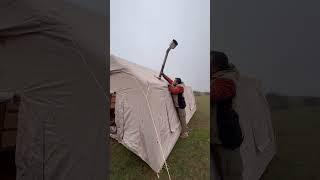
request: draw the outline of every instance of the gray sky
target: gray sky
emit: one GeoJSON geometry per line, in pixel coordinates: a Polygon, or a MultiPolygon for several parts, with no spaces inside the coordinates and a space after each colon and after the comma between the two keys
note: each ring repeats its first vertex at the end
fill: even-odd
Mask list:
{"type": "Polygon", "coordinates": [[[66,0],[67,2],[71,2],[80,6],[86,8],[102,15],[107,16],[109,12],[109,10],[107,6],[106,0],[66,0]]]}
{"type": "Polygon", "coordinates": [[[210,64],[209,60],[210,40],[210,0],[148,0],[110,0],[110,39],[111,53],[146,67],[159,71],[161,67],[166,50],[170,42],[173,38],[177,40],[179,44],[169,55],[164,72],[173,77],[181,77],[185,83],[192,86],[194,90],[209,91],[209,82],[210,64]]]}
{"type": "Polygon", "coordinates": [[[211,11],[212,44],[215,49],[224,51],[230,56],[230,60],[239,67],[242,73],[253,75],[262,80],[266,89],[290,95],[301,95],[320,96],[320,53],[319,49],[320,45],[320,14],[318,1],[306,1],[288,0],[278,1],[274,0],[264,1],[244,0],[240,1],[232,0],[224,0],[222,1],[214,1],[211,11]]]}

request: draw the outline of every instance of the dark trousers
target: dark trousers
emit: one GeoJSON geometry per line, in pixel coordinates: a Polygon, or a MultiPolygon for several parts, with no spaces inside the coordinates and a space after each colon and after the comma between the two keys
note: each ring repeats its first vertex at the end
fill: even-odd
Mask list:
{"type": "Polygon", "coordinates": [[[186,116],[186,114],[185,109],[182,109],[177,107],[176,109],[177,111],[180,122],[182,128],[181,133],[182,134],[186,132],[187,132],[186,116]]]}
{"type": "Polygon", "coordinates": [[[222,165],[221,154],[218,153],[218,146],[220,145],[210,144],[211,156],[211,180],[223,180],[223,174],[222,165]]]}

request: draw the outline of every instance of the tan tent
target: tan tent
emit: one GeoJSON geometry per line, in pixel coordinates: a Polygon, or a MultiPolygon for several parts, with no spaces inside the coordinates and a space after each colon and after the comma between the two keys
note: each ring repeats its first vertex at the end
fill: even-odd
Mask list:
{"type": "Polygon", "coordinates": [[[29,180],[36,179],[107,179],[107,145],[104,125],[107,118],[107,100],[104,95],[107,88],[104,42],[107,31],[106,22],[103,17],[96,16],[75,6],[63,5],[62,1],[40,0],[2,0],[0,4],[0,101],[12,98],[13,95],[18,95],[21,99],[17,132],[16,153],[17,179],[29,180]],[[95,78],[91,72],[95,72],[95,78]],[[90,29],[86,27],[90,24],[90,29]]]}
{"type": "Polygon", "coordinates": [[[272,159],[276,152],[276,147],[274,133],[271,121],[271,116],[268,104],[262,91],[260,82],[253,78],[242,76],[237,85],[237,96],[235,100],[236,107],[235,108],[239,114],[241,127],[244,135],[244,141],[240,148],[240,149],[234,151],[228,150],[223,150],[221,154],[223,160],[222,167],[224,170],[225,174],[223,175],[225,180],[258,180],[261,176],[272,159]]]}
{"type": "MultiPolygon", "coordinates": [[[[149,165],[155,172],[159,172],[164,164],[164,160],[168,157],[180,135],[181,128],[177,113],[173,104],[172,97],[167,87],[167,83],[164,79],[160,80],[157,77],[158,73],[136,64],[127,61],[111,54],[110,65],[110,91],[117,94],[116,102],[115,119],[117,127],[117,134],[115,139],[137,155],[149,165]]],[[[188,86],[185,88],[186,110],[187,121],[188,123],[196,110],[196,102],[191,87],[188,86]]]]}
{"type": "Polygon", "coordinates": [[[271,120],[271,114],[268,103],[266,99],[262,89],[261,82],[254,78],[242,77],[238,88],[239,96],[237,100],[238,104],[238,110],[242,117],[241,122],[243,130],[245,133],[246,139],[240,149],[240,153],[242,158],[243,168],[243,179],[248,180],[258,180],[261,176],[265,170],[267,166],[272,159],[276,152],[276,146],[274,132],[271,120]]]}

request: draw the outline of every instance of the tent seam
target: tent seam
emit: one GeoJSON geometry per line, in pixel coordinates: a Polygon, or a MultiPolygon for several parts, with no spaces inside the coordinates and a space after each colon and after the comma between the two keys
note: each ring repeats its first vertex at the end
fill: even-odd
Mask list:
{"type": "MultiPolygon", "coordinates": [[[[149,91],[149,84],[148,82],[147,94],[143,93],[145,95],[145,99],[146,99],[149,111],[154,127],[156,133],[160,148],[162,156],[163,156],[164,162],[169,178],[169,180],[171,180],[171,178],[169,170],[167,165],[166,158],[165,158],[161,142],[161,139],[159,137],[155,124],[153,116],[151,110],[150,104],[147,97],[148,97],[149,91]]],[[[158,177],[159,179],[159,176],[158,177]]]]}
{"type": "MultiPolygon", "coordinates": [[[[150,104],[147,97],[148,97],[149,91],[149,84],[148,82],[147,94],[145,93],[139,84],[138,80],[134,77],[133,78],[137,83],[143,94],[146,100],[149,112],[150,115],[152,120],[156,135],[159,143],[160,149],[164,162],[166,169],[169,179],[170,180],[171,180],[170,172],[169,171],[165,156],[164,157],[163,147],[162,149],[161,141],[158,134],[155,124],[153,116],[151,110],[150,104]]],[[[158,173],[157,174],[158,176],[158,173]]]]}

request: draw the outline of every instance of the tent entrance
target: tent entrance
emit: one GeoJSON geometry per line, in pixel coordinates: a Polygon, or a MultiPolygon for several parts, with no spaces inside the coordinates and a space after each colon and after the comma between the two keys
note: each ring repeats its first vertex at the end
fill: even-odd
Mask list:
{"type": "Polygon", "coordinates": [[[112,92],[114,93],[110,93],[110,134],[115,135],[117,134],[117,128],[115,120],[115,110],[116,96],[116,92],[112,92]]]}
{"type": "Polygon", "coordinates": [[[4,100],[0,102],[0,179],[7,180],[15,179],[16,175],[15,156],[17,129],[18,118],[20,102],[20,97],[18,96],[14,96],[14,97],[4,100]]]}

